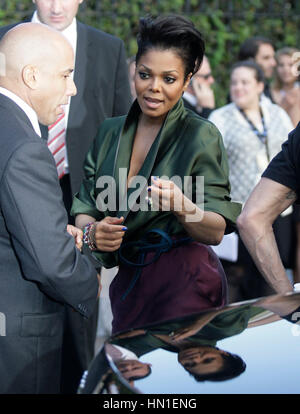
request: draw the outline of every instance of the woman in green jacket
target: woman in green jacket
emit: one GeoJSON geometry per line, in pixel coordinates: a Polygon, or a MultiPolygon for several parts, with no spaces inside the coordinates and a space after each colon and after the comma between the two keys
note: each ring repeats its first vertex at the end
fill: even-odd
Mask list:
{"type": "Polygon", "coordinates": [[[153,322],[162,316],[169,317],[168,309],[173,297],[173,289],[182,291],[183,302],[173,304],[182,308],[182,314],[187,314],[196,306],[196,310],[223,305],[226,301],[226,281],[220,262],[209,246],[220,243],[225,232],[231,232],[241,206],[230,201],[230,189],[227,160],[220,133],[212,123],[185,109],[181,98],[193,75],[198,70],[203,58],[204,44],[201,34],[188,19],[178,16],[169,16],[155,19],[141,19],[136,60],[135,84],[137,97],[127,116],[109,119],[103,123],[85,162],[85,177],[80,191],[75,197],[72,211],[76,218],[76,225],[84,230],[84,240],[103,267],[119,266],[119,272],[110,286],[110,295],[114,319],[113,332],[141,324],[151,316],[153,322]]]}

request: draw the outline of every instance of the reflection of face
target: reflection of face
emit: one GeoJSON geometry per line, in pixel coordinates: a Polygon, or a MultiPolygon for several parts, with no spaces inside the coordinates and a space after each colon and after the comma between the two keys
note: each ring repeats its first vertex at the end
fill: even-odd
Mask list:
{"type": "Polygon", "coordinates": [[[258,82],[256,78],[254,69],[249,68],[245,67],[239,67],[234,69],[231,76],[230,91],[232,101],[241,109],[248,109],[255,105],[259,102],[259,97],[264,88],[264,84],[262,82],[258,82]]]}
{"type": "Polygon", "coordinates": [[[265,78],[268,79],[272,77],[273,73],[273,71],[276,65],[275,54],[274,48],[269,44],[261,44],[255,57],[255,61],[260,65],[264,72],[265,78]]]}
{"type": "Polygon", "coordinates": [[[189,78],[185,81],[184,78],[184,65],[182,59],[172,50],[163,50],[151,49],[143,55],[142,55],[137,63],[137,68],[135,78],[135,84],[138,102],[144,115],[163,121],[168,112],[178,101],[188,86],[189,78]]]}
{"type": "Polygon", "coordinates": [[[193,374],[200,375],[205,375],[209,374],[216,373],[222,369],[224,363],[222,355],[226,354],[226,352],[218,349],[206,346],[197,346],[180,351],[178,355],[178,360],[181,365],[188,371],[193,374]]]}
{"type": "Polygon", "coordinates": [[[280,55],[277,60],[277,65],[276,69],[278,76],[283,84],[290,84],[294,83],[297,79],[297,77],[293,75],[292,68],[295,63],[290,55],[280,55]]]}
{"type": "Polygon", "coordinates": [[[129,380],[132,378],[142,378],[146,376],[149,372],[150,366],[152,365],[136,360],[123,360],[116,363],[116,364],[119,370],[124,377],[125,379],[129,380]]]}
{"type": "Polygon", "coordinates": [[[204,58],[200,68],[193,77],[193,79],[197,79],[197,81],[201,84],[205,84],[209,86],[210,86],[214,83],[214,79],[212,75],[211,68],[208,60],[205,56],[204,58]]]}
{"type": "Polygon", "coordinates": [[[79,5],[84,1],[82,0],[33,0],[33,3],[36,4],[39,20],[40,18],[41,22],[57,30],[62,31],[66,28],[71,24],[73,19],[76,15],[78,10],[79,5]]]}
{"type": "Polygon", "coordinates": [[[63,110],[62,106],[68,103],[70,96],[74,96],[76,93],[76,87],[71,76],[72,71],[74,67],[74,57],[72,47],[67,45],[61,48],[61,53],[59,53],[59,48],[57,48],[58,55],[51,60],[49,64],[41,66],[39,74],[39,82],[38,87],[33,96],[33,105],[40,122],[45,125],[49,125],[56,121],[56,120],[63,110]]]}

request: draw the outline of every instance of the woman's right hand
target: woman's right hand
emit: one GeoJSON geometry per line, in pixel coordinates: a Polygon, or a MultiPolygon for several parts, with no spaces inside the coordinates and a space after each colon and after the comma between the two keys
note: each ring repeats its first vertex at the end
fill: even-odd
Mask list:
{"type": "Polygon", "coordinates": [[[119,249],[120,246],[127,228],[122,225],[125,218],[121,217],[120,218],[108,216],[99,222],[95,222],[94,240],[98,250],[109,252],[113,252],[119,249]]]}

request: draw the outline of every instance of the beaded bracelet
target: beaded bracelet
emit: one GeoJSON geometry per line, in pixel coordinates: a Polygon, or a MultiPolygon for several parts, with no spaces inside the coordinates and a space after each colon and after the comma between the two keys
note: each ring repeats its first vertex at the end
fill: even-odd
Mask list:
{"type": "Polygon", "coordinates": [[[94,222],[90,222],[84,227],[83,232],[83,242],[88,246],[91,251],[93,251],[97,250],[97,247],[95,243],[94,236],[95,229],[94,222]]]}

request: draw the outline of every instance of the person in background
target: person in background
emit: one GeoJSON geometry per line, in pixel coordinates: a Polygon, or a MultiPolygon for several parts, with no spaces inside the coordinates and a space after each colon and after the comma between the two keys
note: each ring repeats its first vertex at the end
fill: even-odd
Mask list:
{"type": "MultiPolygon", "coordinates": [[[[77,93],[65,107],[64,113],[50,126],[41,126],[42,137],[48,141],[49,148],[54,155],[62,189],[65,207],[69,215],[69,223],[74,224],[70,211],[74,194],[79,190],[83,177],[83,165],[86,154],[95,136],[100,125],[106,118],[126,114],[129,108],[131,101],[124,45],[122,41],[118,38],[79,22],[76,18],[80,4],[85,0],[33,0],[36,9],[31,19],[33,23],[43,23],[62,33],[71,43],[75,57],[74,80],[77,86],[77,93]]],[[[66,308],[65,342],[62,361],[63,365],[62,384],[62,393],[75,393],[82,374],[93,357],[97,325],[98,310],[95,306],[94,315],[88,320],[66,308]]],[[[0,39],[13,25],[0,28],[0,39]]]]}
{"type": "Polygon", "coordinates": [[[214,83],[214,79],[211,70],[210,64],[208,58],[204,55],[203,61],[197,73],[193,77],[187,89],[183,95],[183,99],[185,107],[194,111],[198,114],[207,119],[209,115],[215,107],[215,99],[214,92],[212,86],[214,83]]]}
{"type": "MultiPolygon", "coordinates": [[[[232,103],[213,111],[209,118],[218,128],[222,134],[228,158],[230,174],[231,190],[232,199],[244,204],[270,161],[280,150],[285,137],[293,128],[292,122],[287,114],[282,108],[268,100],[259,100],[264,88],[264,76],[261,68],[254,60],[237,62],[231,70],[230,81],[230,91],[232,103]]],[[[238,257],[237,262],[222,261],[229,280],[231,301],[250,299],[270,294],[274,292],[265,281],[258,271],[240,238],[238,242],[238,257]]],[[[285,266],[289,268],[293,268],[294,236],[292,215],[287,212],[285,216],[279,217],[274,225],[276,238],[285,266]]]]}
{"type": "Polygon", "coordinates": [[[252,59],[262,68],[264,74],[265,80],[264,91],[264,95],[272,100],[272,96],[270,90],[270,82],[273,76],[274,70],[276,66],[275,53],[275,49],[273,43],[267,38],[260,36],[256,36],[247,39],[241,46],[239,52],[238,56],[238,60],[241,61],[252,59]]]}
{"type": "Polygon", "coordinates": [[[274,76],[274,80],[271,85],[271,92],[273,100],[276,103],[286,110],[292,121],[295,128],[300,120],[300,94],[299,75],[298,71],[299,69],[300,51],[295,48],[286,47],[276,51],[276,60],[277,64],[274,76]]]}

